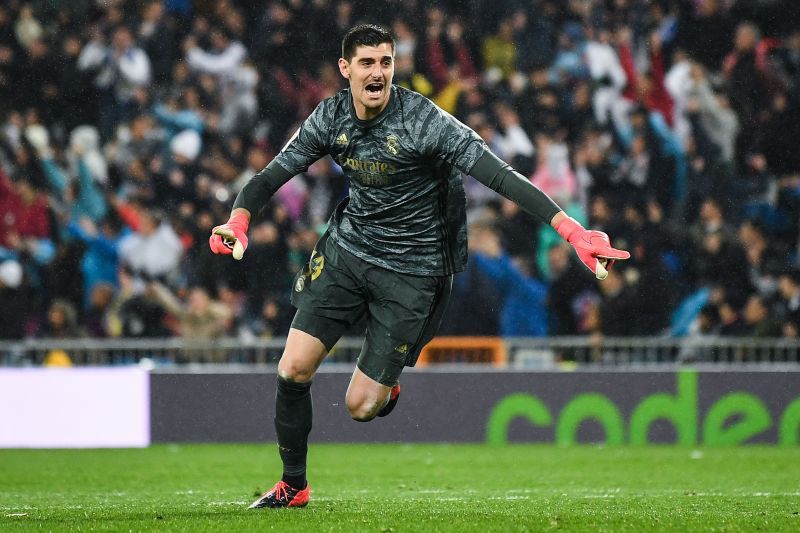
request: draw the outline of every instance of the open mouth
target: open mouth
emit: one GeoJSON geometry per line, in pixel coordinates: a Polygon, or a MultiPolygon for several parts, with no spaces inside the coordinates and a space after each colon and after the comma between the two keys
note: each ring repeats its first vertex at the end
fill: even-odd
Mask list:
{"type": "Polygon", "coordinates": [[[382,92],[385,84],[378,82],[367,84],[365,88],[368,96],[375,97],[379,96],[382,92]]]}

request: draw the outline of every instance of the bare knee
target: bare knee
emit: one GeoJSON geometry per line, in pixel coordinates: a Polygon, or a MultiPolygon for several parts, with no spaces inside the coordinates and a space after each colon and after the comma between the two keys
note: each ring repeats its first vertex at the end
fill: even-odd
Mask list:
{"type": "Polygon", "coordinates": [[[320,340],[307,333],[291,327],[287,339],[287,343],[278,365],[278,375],[288,381],[303,383],[311,381],[317,369],[327,354],[325,346],[320,340]]]}
{"type": "Polygon", "coordinates": [[[353,420],[361,422],[367,422],[375,418],[381,406],[376,402],[365,402],[355,405],[347,405],[348,410],[353,420]]]}
{"type": "Polygon", "coordinates": [[[377,414],[386,402],[386,397],[373,397],[363,396],[356,398],[349,395],[346,399],[346,405],[349,413],[353,420],[364,422],[371,421],[377,414]]]}
{"type": "Polygon", "coordinates": [[[308,365],[284,356],[279,362],[278,367],[278,375],[282,378],[288,381],[300,383],[305,383],[311,381],[315,373],[316,369],[313,365],[308,365]]]}

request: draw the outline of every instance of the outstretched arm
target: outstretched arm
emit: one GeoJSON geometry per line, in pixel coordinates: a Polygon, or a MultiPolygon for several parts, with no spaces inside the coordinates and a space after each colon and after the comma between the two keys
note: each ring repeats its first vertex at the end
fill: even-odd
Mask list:
{"type": "Polygon", "coordinates": [[[248,244],[247,232],[253,212],[258,214],[281,186],[291,179],[292,175],[273,160],[267,167],[251,178],[239,192],[235,201],[231,215],[227,223],[214,227],[208,244],[214,254],[232,255],[237,260],[241,259],[248,244]]]}
{"type": "Polygon", "coordinates": [[[581,261],[601,280],[607,277],[607,269],[617,260],[629,259],[630,255],[627,251],[612,248],[608,236],[603,232],[586,230],[574,219],[570,217],[547,195],[491,152],[486,150],[469,173],[483,184],[518,204],[523,210],[549,224],[566,240],[572,245],[581,261]]]}
{"type": "Polygon", "coordinates": [[[479,158],[469,173],[480,182],[510,200],[514,201],[526,212],[538,218],[545,223],[552,225],[553,218],[563,211],[551,198],[535,186],[526,178],[517,172],[513,168],[487,149],[479,158]]]}
{"type": "Polygon", "coordinates": [[[295,175],[305,171],[309,165],[327,153],[326,132],[330,129],[326,126],[329,121],[328,106],[330,99],[320,103],[312,114],[307,118],[281,151],[263,170],[252,177],[237,195],[230,218],[227,223],[214,227],[208,243],[214,254],[232,255],[237,260],[241,259],[248,245],[247,232],[252,215],[258,215],[279,188],[295,175]]]}

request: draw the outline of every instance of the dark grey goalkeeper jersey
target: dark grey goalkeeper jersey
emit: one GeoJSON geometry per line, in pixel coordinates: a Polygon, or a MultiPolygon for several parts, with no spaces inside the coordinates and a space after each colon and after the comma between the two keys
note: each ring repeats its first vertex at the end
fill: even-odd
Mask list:
{"type": "Polygon", "coordinates": [[[379,116],[369,121],[361,121],[356,117],[349,88],[320,103],[273,161],[291,175],[303,172],[315,161],[329,153],[341,167],[350,183],[350,196],[338,205],[330,220],[330,236],[340,246],[366,261],[398,272],[422,275],[449,275],[464,269],[467,258],[467,239],[464,191],[459,171],[468,173],[488,149],[484,142],[470,129],[421,95],[397,86],[392,86],[389,104],[379,116]]]}

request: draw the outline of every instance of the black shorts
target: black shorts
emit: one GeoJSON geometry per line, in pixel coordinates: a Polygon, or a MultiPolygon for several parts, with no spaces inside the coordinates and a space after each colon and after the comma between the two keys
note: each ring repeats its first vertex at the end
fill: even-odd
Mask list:
{"type": "Polygon", "coordinates": [[[420,276],[400,273],[366,262],[336,244],[326,232],[320,239],[307,265],[295,276],[291,300],[298,311],[291,326],[321,340],[329,351],[346,329],[367,315],[366,339],[358,359],[358,368],[375,381],[388,386],[396,384],[404,366],[414,366],[422,348],[431,340],[440,326],[452,286],[452,276],[420,276]]]}

